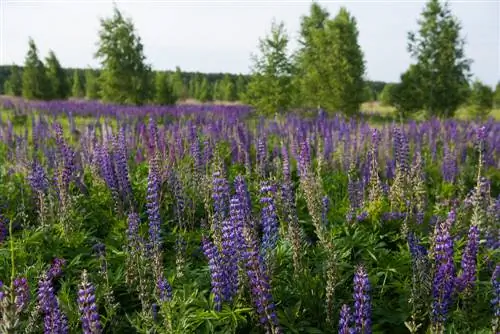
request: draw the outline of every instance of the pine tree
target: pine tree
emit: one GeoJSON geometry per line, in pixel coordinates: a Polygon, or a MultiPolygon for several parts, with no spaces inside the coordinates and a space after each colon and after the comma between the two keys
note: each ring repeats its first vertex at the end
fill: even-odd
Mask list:
{"type": "Polygon", "coordinates": [[[273,21],[272,23],[270,35],[259,41],[259,47],[260,55],[253,55],[252,77],[247,90],[246,102],[252,105],[260,112],[264,114],[273,114],[280,111],[288,109],[291,100],[292,90],[292,67],[287,50],[289,41],[283,22],[277,23],[273,21]]]}
{"type": "Polygon", "coordinates": [[[101,19],[101,29],[99,33],[99,46],[95,55],[100,61],[102,68],[100,79],[102,100],[106,101],[130,104],[142,104],[149,100],[151,96],[152,73],[149,65],[145,64],[145,59],[142,43],[140,37],[136,35],[134,26],[131,20],[124,18],[120,11],[115,6],[113,18],[101,19]]]}
{"type": "Polygon", "coordinates": [[[50,83],[50,98],[57,99],[66,99],[70,93],[70,89],[66,73],[60,64],[54,52],[51,50],[46,60],[47,76],[50,83]]]}
{"type": "Polygon", "coordinates": [[[31,37],[29,40],[29,49],[24,63],[22,82],[22,96],[27,99],[48,99],[50,96],[50,86],[43,62],[38,58],[38,51],[34,41],[31,37]]]}
{"type": "Polygon", "coordinates": [[[95,100],[99,99],[99,84],[96,75],[92,69],[87,69],[85,72],[85,94],[86,98],[91,100],[95,100]]]}
{"type": "Polygon", "coordinates": [[[72,95],[72,96],[78,98],[83,98],[85,94],[84,88],[82,83],[81,76],[78,69],[75,69],[73,73],[72,95]]]}
{"type": "Polygon", "coordinates": [[[22,76],[21,71],[19,67],[15,65],[11,65],[11,72],[8,79],[4,84],[4,88],[5,94],[13,96],[21,96],[22,94],[22,76]]]}
{"type": "Polygon", "coordinates": [[[460,36],[461,26],[457,19],[453,17],[447,2],[443,4],[438,0],[430,0],[425,7],[418,22],[419,26],[418,33],[410,32],[408,49],[412,57],[416,60],[415,75],[418,76],[422,91],[420,103],[430,116],[451,117],[457,109],[467,98],[468,81],[470,77],[469,70],[471,61],[465,56],[464,47],[465,41],[460,36]]]}
{"type": "Polygon", "coordinates": [[[156,72],[155,99],[155,103],[162,105],[174,105],[177,99],[175,95],[174,90],[167,74],[163,72],[156,72]]]}

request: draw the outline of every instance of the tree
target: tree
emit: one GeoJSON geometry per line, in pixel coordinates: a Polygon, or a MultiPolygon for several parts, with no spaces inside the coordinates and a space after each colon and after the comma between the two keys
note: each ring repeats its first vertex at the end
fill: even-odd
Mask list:
{"type": "Polygon", "coordinates": [[[289,107],[292,93],[292,65],[289,58],[287,49],[289,41],[283,22],[277,23],[273,20],[270,35],[259,41],[259,47],[260,55],[253,55],[252,76],[248,86],[247,95],[247,102],[255,107],[260,112],[264,114],[273,114],[281,110],[285,110],[289,107]]]}
{"type": "Polygon", "coordinates": [[[145,57],[143,51],[143,46],[140,37],[136,35],[134,26],[131,19],[124,18],[119,10],[115,7],[113,17],[106,19],[101,19],[101,29],[99,33],[99,42],[97,51],[95,57],[100,60],[102,67],[100,79],[102,100],[106,101],[130,104],[142,104],[149,99],[152,91],[151,87],[152,77],[150,66],[145,64],[145,57]]]}
{"type": "Polygon", "coordinates": [[[155,103],[162,105],[172,105],[176,103],[177,97],[174,92],[174,90],[167,74],[163,72],[156,72],[156,79],[155,100],[154,98],[155,103]]]}
{"type": "Polygon", "coordinates": [[[481,118],[485,118],[491,111],[493,107],[493,103],[494,93],[491,87],[483,84],[481,81],[477,80],[473,84],[471,90],[469,98],[469,108],[471,113],[475,116],[481,118]]]}
{"type": "Polygon", "coordinates": [[[14,65],[12,65],[11,70],[11,72],[8,79],[4,84],[4,88],[5,94],[13,96],[21,96],[22,94],[22,75],[20,70],[18,66],[14,65]]]}
{"type": "Polygon", "coordinates": [[[371,87],[366,82],[363,89],[363,102],[371,102],[375,100],[375,95],[371,87]]]}
{"type": "Polygon", "coordinates": [[[50,86],[43,62],[38,58],[38,51],[34,41],[31,37],[29,40],[29,48],[24,65],[22,81],[22,94],[25,99],[48,99],[50,96],[50,86]]]}
{"type": "Polygon", "coordinates": [[[83,85],[80,74],[78,69],[75,69],[73,75],[72,95],[73,97],[82,98],[84,97],[85,93],[83,85]]]}
{"type": "Polygon", "coordinates": [[[494,107],[496,108],[500,108],[500,82],[498,82],[495,89],[494,98],[494,107]]]}
{"type": "Polygon", "coordinates": [[[301,100],[300,102],[306,106],[320,106],[330,110],[340,110],[347,114],[354,114],[358,112],[360,105],[365,99],[363,75],[365,71],[364,57],[358,42],[358,32],[356,20],[343,6],[332,20],[326,10],[322,8],[316,3],[312,3],[310,16],[302,18],[301,27],[301,38],[299,42],[302,46],[298,52],[296,58],[298,70],[296,82],[300,90],[301,100]]]}
{"type": "Polygon", "coordinates": [[[411,113],[417,112],[423,108],[423,101],[424,101],[422,88],[423,84],[419,75],[420,72],[417,65],[411,65],[407,71],[401,75],[401,82],[393,87],[391,90],[391,105],[393,105],[398,113],[402,118],[406,118],[411,113]]]}
{"type": "Polygon", "coordinates": [[[180,67],[176,67],[176,69],[171,79],[172,84],[174,93],[175,97],[176,95],[179,99],[183,100],[187,99],[188,95],[188,91],[183,79],[182,73],[180,67]]]}
{"type": "Polygon", "coordinates": [[[326,25],[329,19],[329,12],[314,1],[311,6],[309,16],[302,16],[301,21],[300,35],[299,42],[300,48],[294,57],[297,71],[294,82],[299,91],[299,96],[295,98],[296,102],[303,105],[311,107],[322,104],[323,100],[321,96],[324,90],[329,90],[329,81],[327,76],[324,71],[327,64],[328,59],[325,59],[323,55],[328,55],[326,48],[328,43],[326,43],[326,25]]]}
{"type": "Polygon", "coordinates": [[[66,73],[60,64],[54,52],[51,50],[46,60],[47,76],[50,83],[50,98],[59,99],[66,99],[70,93],[70,89],[66,74],[66,73]]]}
{"type": "Polygon", "coordinates": [[[382,106],[393,106],[394,104],[394,94],[395,88],[397,85],[393,83],[389,83],[384,86],[384,87],[378,98],[382,106]]]}
{"type": "Polygon", "coordinates": [[[199,83],[198,89],[197,92],[197,99],[201,102],[206,102],[212,99],[210,87],[208,80],[206,76],[204,76],[199,83]]]}
{"type": "Polygon", "coordinates": [[[91,100],[95,100],[99,99],[99,84],[97,78],[97,76],[92,69],[87,69],[85,72],[85,94],[86,98],[91,100]]]}
{"type": "Polygon", "coordinates": [[[237,99],[236,92],[236,88],[231,78],[228,74],[225,74],[222,80],[219,84],[219,89],[220,95],[222,100],[227,101],[234,101],[237,99]]]}
{"type": "Polygon", "coordinates": [[[241,100],[239,101],[244,100],[244,96],[246,95],[247,83],[247,82],[244,76],[240,74],[241,75],[238,75],[235,86],[236,86],[236,99],[241,100]]]}
{"type": "Polygon", "coordinates": [[[460,36],[461,26],[457,19],[452,16],[448,3],[441,4],[439,0],[430,0],[424,9],[418,22],[419,26],[418,33],[410,32],[408,49],[411,55],[416,61],[415,74],[419,79],[422,94],[420,103],[430,116],[451,117],[459,106],[467,99],[466,91],[468,87],[470,60],[466,58],[464,50],[465,41],[460,36]]]}

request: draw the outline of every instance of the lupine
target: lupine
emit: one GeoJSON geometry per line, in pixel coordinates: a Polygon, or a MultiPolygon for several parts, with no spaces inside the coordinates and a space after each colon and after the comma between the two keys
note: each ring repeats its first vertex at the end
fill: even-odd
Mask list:
{"type": "Polygon", "coordinates": [[[26,278],[24,277],[19,277],[15,279],[13,283],[15,300],[16,309],[18,313],[25,309],[29,302],[30,294],[28,283],[26,278]]]}
{"type": "Polygon", "coordinates": [[[462,255],[462,259],[461,264],[462,271],[461,275],[457,279],[457,288],[460,292],[466,290],[470,293],[474,285],[476,278],[477,256],[479,244],[479,229],[477,225],[472,225],[469,229],[467,244],[465,249],[462,255]]]}
{"type": "Polygon", "coordinates": [[[341,334],[351,334],[352,332],[351,324],[352,320],[352,316],[351,311],[349,306],[343,303],[340,313],[339,325],[339,329],[338,333],[341,334]]]}
{"type": "Polygon", "coordinates": [[[371,334],[371,307],[370,288],[370,284],[366,270],[363,266],[358,266],[354,278],[354,311],[353,316],[356,333],[365,334],[371,334]]]}
{"type": "Polygon", "coordinates": [[[222,175],[219,171],[213,173],[212,186],[212,195],[214,211],[213,224],[212,228],[215,234],[216,240],[220,240],[220,235],[223,221],[227,219],[229,211],[229,185],[226,179],[222,175]]]}
{"type": "Polygon", "coordinates": [[[172,288],[170,284],[166,278],[162,276],[158,279],[157,284],[157,289],[159,293],[159,300],[163,302],[170,301],[172,298],[172,288]]]}
{"type": "Polygon", "coordinates": [[[442,333],[444,330],[444,325],[448,317],[448,312],[452,302],[452,295],[454,290],[455,274],[455,270],[453,260],[453,239],[450,233],[451,227],[455,220],[456,215],[454,210],[451,209],[445,222],[441,222],[437,225],[434,240],[434,252],[435,268],[432,292],[433,297],[432,308],[432,321],[435,332],[442,333]]]}
{"type": "Polygon", "coordinates": [[[65,266],[66,262],[66,260],[62,258],[55,258],[52,263],[47,273],[47,277],[51,280],[54,280],[61,276],[63,271],[63,267],[65,266]]]}
{"type": "Polygon", "coordinates": [[[48,189],[49,185],[47,176],[45,170],[41,164],[36,160],[34,160],[31,165],[30,172],[28,176],[28,180],[33,191],[35,192],[46,193],[48,189]]]}
{"type": "Polygon", "coordinates": [[[39,307],[44,316],[44,333],[53,333],[64,334],[69,332],[66,316],[62,312],[60,308],[59,302],[55,294],[52,281],[46,275],[39,280],[37,298],[39,307]]]}
{"type": "Polygon", "coordinates": [[[148,182],[146,202],[147,211],[149,222],[149,246],[154,252],[158,251],[161,247],[161,228],[160,205],[160,183],[158,171],[153,163],[150,167],[148,177],[148,182]]]}
{"type": "Polygon", "coordinates": [[[247,274],[249,280],[250,290],[260,322],[266,329],[269,332],[274,334],[281,333],[281,328],[280,328],[271,291],[269,279],[266,273],[267,271],[263,258],[259,254],[257,241],[254,239],[250,239],[245,257],[246,259],[247,274]]]}
{"type": "Polygon", "coordinates": [[[79,287],[78,296],[78,303],[80,315],[80,319],[82,326],[83,333],[88,334],[94,334],[102,332],[102,328],[100,322],[98,310],[96,303],[95,293],[95,289],[91,282],[90,283],[88,279],[87,272],[84,270],[82,274],[82,279],[81,283],[79,287]]]}
{"type": "Polygon", "coordinates": [[[274,203],[273,194],[274,191],[272,186],[265,182],[261,184],[261,197],[260,201],[263,205],[262,210],[262,215],[261,220],[263,233],[262,240],[262,251],[265,256],[269,256],[276,246],[278,237],[278,223],[275,205],[274,203]]]}
{"type": "Polygon", "coordinates": [[[497,264],[493,273],[491,280],[493,291],[493,297],[491,301],[491,304],[493,312],[492,329],[492,333],[498,333],[500,330],[500,264],[497,264]]]}
{"type": "Polygon", "coordinates": [[[208,237],[204,236],[202,239],[202,243],[203,251],[208,260],[211,277],[212,293],[214,297],[215,310],[219,311],[221,308],[223,288],[227,282],[219,251],[212,241],[208,237]]]}

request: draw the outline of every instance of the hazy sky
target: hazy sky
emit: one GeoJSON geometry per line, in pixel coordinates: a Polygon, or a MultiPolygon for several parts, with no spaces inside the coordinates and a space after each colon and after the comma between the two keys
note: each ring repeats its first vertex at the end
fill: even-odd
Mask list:
{"type": "MultiPolygon", "coordinates": [[[[284,21],[287,29],[293,40],[291,47],[295,47],[301,15],[307,14],[311,1],[276,1],[256,0],[238,1],[214,0],[146,1],[116,1],[124,14],[132,18],[144,44],[146,57],[155,69],[172,69],[177,65],[186,71],[249,73],[250,53],[255,51],[259,38],[267,33],[273,18],[284,21]]],[[[29,35],[33,37],[43,58],[51,48],[65,67],[98,66],[93,57],[96,47],[99,18],[109,16],[112,12],[112,1],[74,0],[44,1],[0,0],[0,64],[22,63],[26,54],[29,35]]],[[[357,19],[359,31],[359,41],[365,54],[368,78],[373,80],[396,81],[411,61],[406,48],[408,31],[417,29],[416,21],[426,1],[318,1],[327,8],[333,17],[341,6],[345,6],[357,19]]],[[[500,78],[500,0],[487,1],[472,0],[451,2],[452,11],[461,20],[467,41],[466,54],[473,59],[472,69],[474,76],[493,86],[500,78]]]]}

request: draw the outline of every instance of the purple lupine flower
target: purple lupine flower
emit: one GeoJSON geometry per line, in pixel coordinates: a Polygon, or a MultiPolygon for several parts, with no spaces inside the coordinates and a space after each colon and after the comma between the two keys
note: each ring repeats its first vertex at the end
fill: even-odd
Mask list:
{"type": "Polygon", "coordinates": [[[369,294],[370,292],[370,285],[368,277],[366,270],[363,266],[359,266],[356,271],[354,277],[354,313],[353,315],[356,333],[371,334],[371,299],[369,294]]]}
{"type": "Polygon", "coordinates": [[[493,297],[491,301],[491,305],[493,310],[493,329],[492,333],[497,333],[500,329],[500,264],[497,264],[493,273],[491,280],[493,291],[493,297]]]}
{"type": "Polygon", "coordinates": [[[121,194],[125,201],[130,201],[132,194],[132,189],[129,177],[128,162],[128,156],[127,152],[125,135],[125,131],[124,127],[121,127],[117,137],[113,142],[114,150],[113,154],[113,158],[115,166],[116,177],[121,191],[121,194]]]}
{"type": "Polygon", "coordinates": [[[303,140],[300,145],[299,161],[299,168],[300,176],[303,177],[307,176],[309,172],[311,163],[310,146],[308,140],[303,140]]]}
{"type": "Polygon", "coordinates": [[[260,135],[258,139],[257,148],[256,159],[257,157],[257,165],[259,173],[261,176],[265,176],[268,170],[268,162],[269,158],[267,152],[267,143],[266,139],[264,135],[260,135]]]}
{"type": "Polygon", "coordinates": [[[455,220],[455,212],[453,209],[449,212],[447,220],[439,223],[436,228],[434,244],[435,260],[436,267],[434,275],[432,292],[433,296],[432,309],[432,322],[436,329],[440,331],[447,319],[448,311],[452,301],[452,296],[454,288],[455,274],[455,270],[453,260],[453,239],[450,233],[451,227],[455,220]]]}
{"type": "Polygon", "coordinates": [[[163,302],[170,301],[172,298],[172,288],[170,284],[166,278],[162,276],[158,280],[157,285],[157,289],[159,293],[159,300],[163,302]]]}
{"type": "Polygon", "coordinates": [[[161,249],[161,228],[160,205],[160,183],[158,171],[154,162],[150,166],[148,177],[148,183],[146,201],[147,212],[149,221],[149,245],[155,252],[161,249]]]}
{"type": "Polygon", "coordinates": [[[263,258],[259,255],[257,239],[253,238],[248,241],[248,247],[245,257],[246,261],[247,273],[249,280],[250,290],[256,309],[261,324],[270,332],[276,333],[281,331],[279,325],[272,296],[270,283],[266,273],[267,271],[263,258]]]}
{"type": "Polygon", "coordinates": [[[462,269],[462,274],[458,277],[456,282],[458,291],[462,291],[466,290],[471,291],[474,285],[476,278],[477,257],[479,242],[479,229],[477,225],[472,225],[469,229],[467,245],[462,255],[461,265],[462,269]]]}
{"type": "Polygon", "coordinates": [[[44,333],[56,333],[65,334],[69,332],[66,316],[61,312],[58,300],[54,292],[52,280],[45,276],[39,280],[37,298],[39,307],[44,316],[44,333]]]}
{"type": "Polygon", "coordinates": [[[225,280],[224,269],[222,266],[221,255],[220,257],[219,251],[212,241],[208,237],[204,236],[202,238],[202,245],[203,251],[208,260],[211,277],[212,292],[214,296],[215,310],[220,311],[221,310],[222,296],[222,290],[226,283],[225,280]]]}
{"type": "Polygon", "coordinates": [[[226,179],[218,171],[213,173],[213,177],[212,184],[213,187],[212,192],[212,196],[214,208],[214,227],[213,227],[215,231],[220,231],[221,225],[223,221],[227,219],[229,210],[229,185],[226,179]]]}
{"type": "Polygon", "coordinates": [[[108,150],[105,146],[100,146],[98,149],[98,156],[101,174],[106,184],[115,197],[118,193],[118,183],[113,166],[113,162],[110,154],[108,150]]]}
{"type": "Polygon", "coordinates": [[[349,306],[345,304],[343,304],[340,313],[339,325],[339,329],[338,333],[341,334],[350,334],[352,333],[351,324],[352,320],[352,316],[351,311],[349,306]]]}
{"type": "Polygon", "coordinates": [[[63,268],[66,264],[66,260],[62,258],[55,258],[52,263],[47,273],[47,275],[48,279],[52,280],[52,281],[56,279],[60,276],[62,275],[63,268]]]}
{"type": "Polygon", "coordinates": [[[62,162],[61,179],[61,183],[62,191],[67,191],[70,182],[74,171],[75,170],[74,159],[75,154],[65,141],[63,136],[63,132],[62,127],[59,123],[55,123],[54,126],[55,136],[56,142],[62,162]]]}
{"type": "Polygon", "coordinates": [[[34,160],[31,165],[30,171],[28,175],[28,180],[33,191],[36,192],[46,193],[49,187],[48,179],[45,171],[42,165],[36,160],[34,160]]]}
{"type": "Polygon", "coordinates": [[[137,213],[131,212],[128,216],[128,222],[127,233],[128,245],[130,249],[130,251],[137,251],[137,244],[139,240],[139,227],[140,221],[139,217],[137,213]]]}
{"type": "Polygon", "coordinates": [[[231,199],[230,208],[230,219],[225,220],[222,225],[222,235],[221,250],[226,282],[223,292],[224,300],[231,301],[238,289],[238,260],[245,247],[245,241],[243,236],[244,222],[245,224],[243,213],[238,197],[236,196],[231,199]]]}
{"type": "Polygon", "coordinates": [[[444,154],[442,164],[442,173],[444,181],[449,182],[454,182],[458,173],[458,164],[456,156],[455,150],[450,149],[449,145],[445,143],[444,148],[444,154]]]}
{"type": "Polygon", "coordinates": [[[15,299],[16,311],[19,313],[23,310],[25,309],[29,302],[30,294],[30,292],[27,280],[25,277],[18,277],[13,281],[15,299]]]}
{"type": "Polygon", "coordinates": [[[249,224],[251,223],[251,200],[247,185],[244,178],[240,175],[237,175],[234,182],[235,191],[235,195],[239,197],[239,202],[241,206],[246,223],[249,224]]]}
{"type": "Polygon", "coordinates": [[[82,281],[79,287],[78,295],[78,299],[77,299],[79,307],[80,317],[82,324],[83,333],[88,334],[93,334],[102,332],[97,305],[96,306],[95,290],[94,286],[88,280],[87,273],[84,269],[82,276],[82,281]]]}
{"type": "Polygon", "coordinates": [[[261,245],[263,254],[268,255],[276,246],[278,238],[278,221],[273,196],[274,191],[273,187],[266,182],[261,183],[261,197],[260,202],[263,204],[262,211],[261,221],[263,233],[262,238],[262,245],[261,245]]]}

